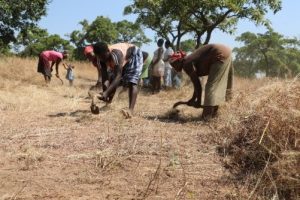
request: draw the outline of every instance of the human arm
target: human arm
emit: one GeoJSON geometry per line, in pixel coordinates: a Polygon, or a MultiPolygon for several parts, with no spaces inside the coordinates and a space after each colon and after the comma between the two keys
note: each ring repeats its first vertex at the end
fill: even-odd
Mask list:
{"type": "MultiPolygon", "coordinates": [[[[59,65],[62,60],[60,59],[58,59],[55,63],[56,77],[59,77],[59,65]]],[[[52,64],[54,64],[53,62],[52,64]]]]}
{"type": "Polygon", "coordinates": [[[52,61],[50,69],[51,69],[51,73],[53,71],[53,67],[55,63],[56,62],[52,61]]]}
{"type": "Polygon", "coordinates": [[[198,108],[202,107],[201,105],[202,87],[200,81],[196,72],[193,65],[192,64],[188,64],[183,67],[183,69],[187,74],[190,78],[193,84],[194,90],[192,98],[187,102],[187,105],[192,106],[198,108]]]}
{"type": "Polygon", "coordinates": [[[113,83],[109,84],[108,88],[103,92],[102,97],[100,97],[101,100],[108,101],[108,97],[113,93],[120,83],[122,78],[122,67],[119,65],[115,65],[116,76],[112,82],[113,83]]]}
{"type": "Polygon", "coordinates": [[[98,76],[97,81],[95,86],[99,88],[100,88],[102,84],[102,80],[106,79],[104,78],[101,77],[106,77],[104,73],[106,73],[103,71],[107,71],[107,67],[106,67],[105,63],[100,64],[102,63],[99,61],[98,63],[96,60],[95,64],[93,61],[93,65],[96,67],[98,76]]]}
{"type": "Polygon", "coordinates": [[[67,70],[68,68],[66,64],[64,63],[62,63],[63,67],[67,70]]]}

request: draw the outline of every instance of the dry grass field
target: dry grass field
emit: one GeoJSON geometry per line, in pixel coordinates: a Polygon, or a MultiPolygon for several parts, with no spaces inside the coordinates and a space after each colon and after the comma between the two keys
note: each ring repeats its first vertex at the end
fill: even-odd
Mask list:
{"type": "MultiPolygon", "coordinates": [[[[226,150],[234,143],[241,127],[248,127],[240,121],[241,118],[252,119],[253,113],[269,112],[258,107],[262,102],[271,102],[271,106],[276,106],[272,100],[276,97],[276,91],[280,93],[282,101],[290,101],[284,97],[291,97],[293,101],[286,110],[285,115],[290,114],[294,117],[287,122],[293,124],[294,135],[290,135],[295,147],[291,149],[295,153],[296,165],[293,165],[296,172],[292,185],[297,193],[297,186],[299,186],[299,170],[295,169],[299,162],[299,80],[259,80],[236,79],[234,100],[222,106],[219,118],[212,122],[203,122],[199,120],[202,109],[179,107],[180,112],[176,115],[170,110],[175,101],[188,99],[192,94],[191,85],[186,82],[180,90],[163,91],[160,94],[152,95],[146,91],[140,91],[136,107],[136,116],[133,119],[124,119],[120,110],[128,105],[127,93],[120,94],[111,105],[106,106],[100,102],[100,115],[91,115],[89,107],[91,99],[88,96],[89,87],[94,84],[97,76],[95,68],[91,64],[75,62],[73,63],[76,66],[74,87],[69,87],[66,79],[64,86],[54,76],[49,87],[44,85],[43,77],[36,72],[37,59],[0,58],[0,199],[247,199],[251,194],[252,199],[264,198],[264,193],[256,193],[257,187],[260,187],[259,179],[240,180],[227,168],[236,169],[237,156],[233,160],[226,150]],[[292,88],[285,93],[282,93],[284,87],[290,85],[292,88]],[[225,158],[218,151],[226,152],[225,158]]],[[[258,141],[267,128],[266,123],[262,123],[258,141]]],[[[65,70],[60,66],[60,73],[64,80],[65,70]]],[[[277,123],[266,120],[268,124],[277,123]]]]}

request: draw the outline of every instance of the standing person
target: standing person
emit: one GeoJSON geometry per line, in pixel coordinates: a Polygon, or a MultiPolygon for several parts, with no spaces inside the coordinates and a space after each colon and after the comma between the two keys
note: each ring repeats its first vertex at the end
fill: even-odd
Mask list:
{"type": "Polygon", "coordinates": [[[41,73],[45,76],[44,77],[46,84],[49,84],[51,80],[51,72],[53,71],[53,67],[55,63],[56,77],[60,78],[59,77],[59,70],[58,72],[59,65],[64,58],[65,60],[68,56],[67,50],[62,53],[56,51],[50,50],[45,50],[47,51],[43,51],[39,56],[37,72],[41,73]],[[49,63],[52,62],[51,64],[49,63]]]}
{"type": "Polygon", "coordinates": [[[69,82],[69,85],[72,86],[73,86],[74,77],[74,73],[73,71],[75,67],[75,66],[68,64],[70,65],[68,65],[64,63],[63,64],[64,68],[67,70],[66,78],[69,82]]]}
{"type": "Polygon", "coordinates": [[[164,75],[164,63],[162,59],[164,50],[163,47],[164,40],[163,39],[159,39],[157,42],[158,49],[155,50],[154,53],[152,60],[149,67],[151,68],[152,78],[152,92],[153,94],[156,92],[160,92],[161,86],[161,80],[164,75]]]}
{"type": "Polygon", "coordinates": [[[138,92],[138,88],[137,86],[141,73],[143,65],[143,54],[141,50],[133,44],[125,43],[119,43],[109,46],[105,43],[99,42],[93,45],[95,56],[103,63],[102,68],[103,77],[102,75],[102,82],[105,82],[107,79],[107,68],[111,68],[115,75],[114,79],[107,89],[100,95],[99,99],[104,101],[108,101],[108,97],[113,93],[122,81],[122,84],[129,87],[129,109],[123,109],[122,111],[123,115],[127,118],[131,118],[133,115],[134,105],[135,107],[138,92]]]}
{"type": "Polygon", "coordinates": [[[233,82],[232,52],[230,48],[224,45],[220,44],[208,44],[195,50],[193,53],[185,57],[185,54],[181,52],[173,54],[171,64],[176,71],[180,71],[184,70],[190,78],[193,83],[194,88],[194,92],[192,97],[189,101],[185,102],[179,102],[175,103],[173,107],[175,107],[181,104],[185,104],[198,108],[203,108],[202,119],[206,120],[212,118],[216,116],[220,104],[224,102],[225,100],[229,100],[230,98],[233,82]],[[202,88],[198,76],[205,76],[208,75],[208,79],[205,87],[205,91],[204,104],[201,104],[201,98],[202,88]]]}
{"type": "Polygon", "coordinates": [[[165,49],[166,49],[163,56],[163,60],[165,65],[164,78],[164,86],[168,89],[172,87],[172,67],[169,62],[171,57],[174,53],[173,48],[172,50],[171,44],[169,40],[168,39],[165,43],[165,49]]]}
{"type": "Polygon", "coordinates": [[[149,68],[148,70],[150,62],[148,58],[148,54],[147,52],[143,52],[143,64],[144,62],[140,78],[140,86],[145,87],[146,87],[150,84],[148,83],[149,81],[149,68]]]}

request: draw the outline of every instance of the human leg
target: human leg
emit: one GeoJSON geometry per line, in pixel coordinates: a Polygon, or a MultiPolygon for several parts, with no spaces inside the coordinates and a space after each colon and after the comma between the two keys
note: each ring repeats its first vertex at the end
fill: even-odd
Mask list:
{"type": "Polygon", "coordinates": [[[130,83],[129,86],[129,109],[132,113],[133,111],[135,106],[138,93],[138,89],[136,84],[132,83],[130,83]]]}
{"type": "Polygon", "coordinates": [[[204,106],[201,118],[202,118],[202,120],[206,121],[211,119],[212,118],[216,117],[218,113],[218,106],[204,106]]]}

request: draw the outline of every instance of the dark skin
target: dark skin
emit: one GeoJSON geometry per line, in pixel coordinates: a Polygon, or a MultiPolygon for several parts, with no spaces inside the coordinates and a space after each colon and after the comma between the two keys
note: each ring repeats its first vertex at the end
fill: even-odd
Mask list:
{"type": "Polygon", "coordinates": [[[89,61],[93,63],[93,65],[97,68],[98,76],[98,80],[95,86],[98,87],[102,86],[98,84],[101,84],[100,80],[99,82],[99,78],[100,78],[102,73],[101,72],[101,68],[102,67],[98,66],[97,62],[95,62],[96,57],[95,56],[93,53],[88,53],[86,56],[89,61]]]}
{"type": "MultiPolygon", "coordinates": [[[[116,76],[115,78],[106,90],[105,90],[100,98],[101,100],[108,101],[110,96],[115,92],[121,81],[122,77],[122,67],[119,65],[115,65],[114,67],[116,71],[116,76]]],[[[129,110],[131,113],[129,114],[132,114],[134,109],[137,97],[138,91],[137,85],[133,83],[129,83],[128,88],[129,86],[129,110]]],[[[105,60],[106,62],[107,63],[112,62],[112,60],[113,60],[111,55],[108,51],[108,53],[102,57],[100,57],[101,60],[105,60]]],[[[105,83],[108,79],[107,72],[107,66],[105,65],[103,67],[102,65],[103,72],[102,79],[105,83]]]]}
{"type": "MultiPolygon", "coordinates": [[[[51,65],[51,72],[53,70],[53,66],[55,65],[56,75],[57,78],[59,78],[59,71],[58,70],[60,62],[61,64],[62,59],[58,59],[56,62],[52,62],[51,65]]],[[[50,80],[51,80],[49,76],[44,75],[45,82],[48,84],[49,82],[50,84],[50,80]]]]}
{"type": "Polygon", "coordinates": [[[194,90],[192,98],[186,102],[181,102],[183,101],[176,102],[173,106],[173,108],[175,108],[180,105],[183,104],[197,108],[203,108],[203,106],[201,104],[202,87],[200,81],[198,77],[197,72],[192,63],[190,64],[185,64],[184,66],[184,59],[180,59],[170,63],[177,72],[181,72],[183,69],[190,78],[193,84],[194,90]]]}

